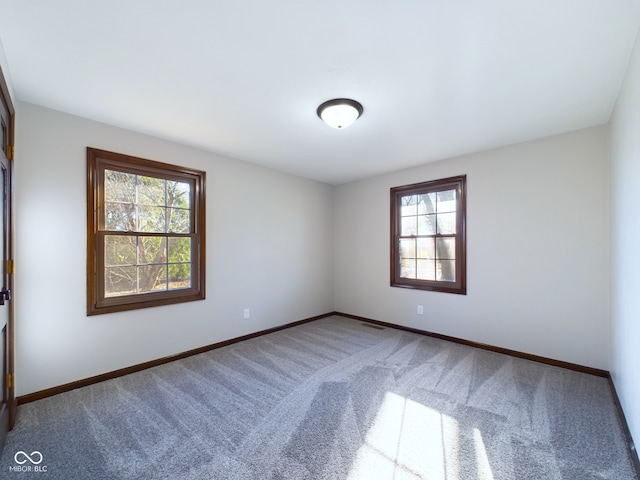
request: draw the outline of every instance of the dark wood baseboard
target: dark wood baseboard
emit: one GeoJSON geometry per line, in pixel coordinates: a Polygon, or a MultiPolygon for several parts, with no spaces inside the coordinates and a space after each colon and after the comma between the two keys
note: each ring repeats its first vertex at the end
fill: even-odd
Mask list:
{"type": "Polygon", "coordinates": [[[17,398],[18,405],[24,404],[70,391],[79,388],[112,379],[185,358],[246,340],[282,330],[330,316],[334,315],[333,312],[328,313],[304,319],[231,339],[198,348],[177,354],[150,361],[72,382],[21,396],[17,398]]]}
{"type": "Polygon", "coordinates": [[[17,398],[18,405],[24,404],[83,387],[133,373],[222,347],[263,335],[335,315],[385,327],[398,329],[487,350],[564,368],[601,377],[610,378],[609,372],[597,369],[503,348],[479,343],[467,340],[400,325],[346,313],[334,311],[246,335],[154,360],[83,379],[21,396],[17,398]]]}
{"type": "Polygon", "coordinates": [[[631,434],[623,409],[614,384],[611,376],[609,373],[607,376],[617,412],[623,428],[623,431],[628,448],[630,452],[632,461],[636,471],[636,475],[640,480],[640,459],[631,434]]]}
{"type": "Polygon", "coordinates": [[[598,369],[581,365],[540,356],[480,343],[414,328],[359,316],[340,312],[332,312],[336,315],[387,327],[398,329],[448,341],[498,353],[559,367],[579,372],[606,378],[609,378],[609,371],[598,369]]]}

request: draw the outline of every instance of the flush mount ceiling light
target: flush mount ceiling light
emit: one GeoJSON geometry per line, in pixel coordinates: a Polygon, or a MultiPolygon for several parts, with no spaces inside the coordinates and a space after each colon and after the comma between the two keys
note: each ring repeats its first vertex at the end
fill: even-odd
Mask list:
{"type": "Polygon", "coordinates": [[[323,103],[317,108],[317,115],[328,125],[334,128],[341,129],[349,126],[363,114],[363,106],[357,101],[349,99],[334,99],[323,103]]]}

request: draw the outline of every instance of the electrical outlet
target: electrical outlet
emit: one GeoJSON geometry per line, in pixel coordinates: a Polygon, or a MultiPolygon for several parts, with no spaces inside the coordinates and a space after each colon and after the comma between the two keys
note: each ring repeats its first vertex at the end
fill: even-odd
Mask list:
{"type": "Polygon", "coordinates": [[[424,311],[423,312],[423,307],[422,305],[418,305],[417,308],[417,314],[419,315],[423,315],[424,311]]]}
{"type": "Polygon", "coordinates": [[[243,312],[243,318],[245,319],[249,319],[250,317],[250,310],[249,308],[245,308],[243,312]]]}

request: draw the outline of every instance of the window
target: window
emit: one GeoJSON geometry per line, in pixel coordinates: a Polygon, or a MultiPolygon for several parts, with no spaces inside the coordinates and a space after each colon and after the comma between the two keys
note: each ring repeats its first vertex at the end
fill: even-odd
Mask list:
{"type": "Polygon", "coordinates": [[[195,170],[100,150],[87,147],[87,249],[87,314],[92,315],[204,299],[205,295],[205,173],[195,170]]]}
{"type": "Polygon", "coordinates": [[[466,294],[466,240],[465,227],[466,205],[466,175],[392,188],[391,190],[391,286],[428,290],[461,294],[466,294]]]}

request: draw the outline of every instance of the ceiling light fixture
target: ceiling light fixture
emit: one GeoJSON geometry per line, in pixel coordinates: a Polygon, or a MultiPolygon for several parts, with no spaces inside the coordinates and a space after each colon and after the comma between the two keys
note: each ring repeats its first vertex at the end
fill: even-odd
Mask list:
{"type": "Polygon", "coordinates": [[[317,110],[317,115],[328,125],[334,128],[340,129],[348,127],[358,119],[363,114],[363,108],[361,104],[354,100],[342,98],[330,100],[321,104],[317,110]]]}

